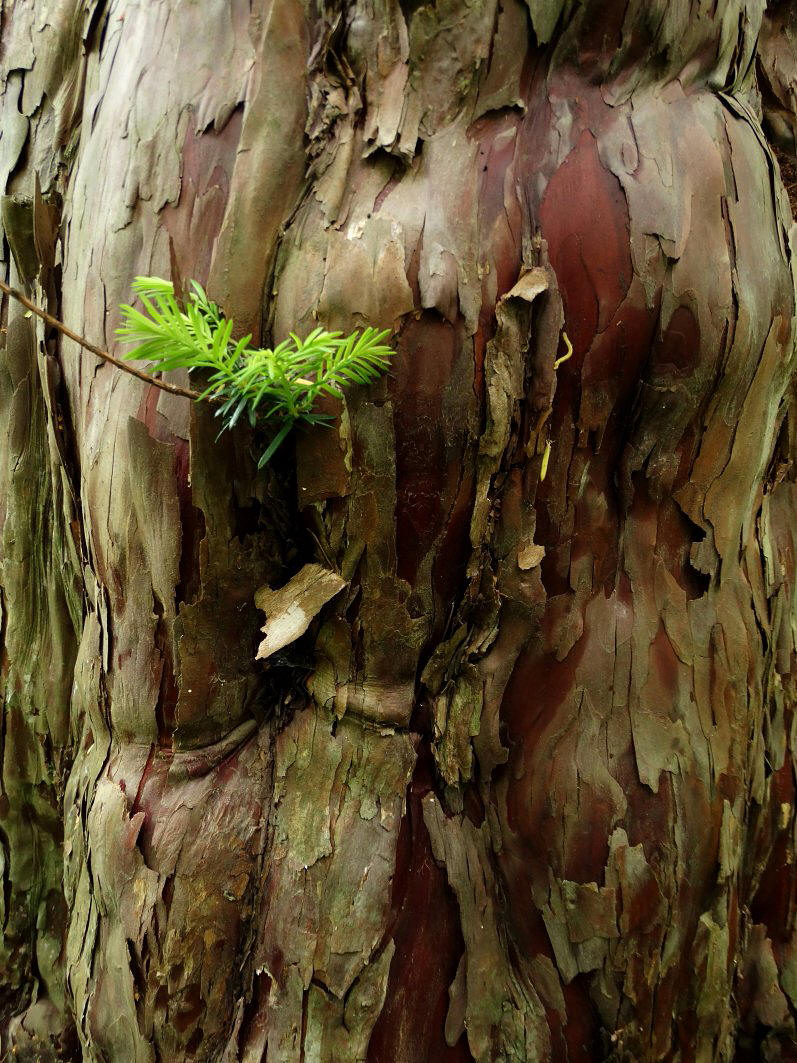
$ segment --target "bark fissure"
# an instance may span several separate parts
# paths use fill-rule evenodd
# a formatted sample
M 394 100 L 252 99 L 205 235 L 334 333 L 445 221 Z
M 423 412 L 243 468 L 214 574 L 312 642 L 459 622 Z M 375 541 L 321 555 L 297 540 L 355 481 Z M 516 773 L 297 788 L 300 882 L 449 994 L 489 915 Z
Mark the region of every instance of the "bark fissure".
M 244 333 L 390 327 L 397 351 L 390 377 L 348 394 L 331 429 L 301 430 L 262 474 L 247 428 L 218 440 L 213 413 L 107 367 L 7 303 L 0 368 L 0 419 L 9 440 L 0 462 L 0 794 L 2 1049 L 20 1058 L 431 1063 L 785 1059 L 794 1052 L 797 1005 L 794 851 L 795 505 L 792 402 L 795 299 L 792 213 L 761 123 L 755 79 L 763 86 L 763 127 L 784 158 L 795 156 L 796 21 L 791 0 L 698 2 L 557 0 L 347 4 L 318 11 L 291 0 L 92 4 L 47 0 L 0 12 L 0 186 L 4 198 L 3 280 L 86 336 L 111 336 L 135 274 L 198 278 Z M 559 365 L 566 331 L 574 355 Z

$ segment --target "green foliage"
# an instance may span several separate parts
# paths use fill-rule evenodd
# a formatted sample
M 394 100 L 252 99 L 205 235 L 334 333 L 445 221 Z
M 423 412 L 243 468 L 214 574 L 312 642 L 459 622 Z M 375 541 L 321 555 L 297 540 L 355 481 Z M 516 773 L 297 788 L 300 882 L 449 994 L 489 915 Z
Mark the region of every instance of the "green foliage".
M 251 334 L 232 342 L 233 320 L 226 320 L 198 283 L 191 281 L 192 290 L 183 310 L 178 305 L 171 282 L 155 277 L 137 277 L 132 285 L 145 311 L 123 304 L 124 323 L 115 331 L 120 340 L 137 344 L 125 357 L 150 361 L 154 370 L 164 372 L 182 367 L 191 372 L 203 370 L 208 374 L 206 388 L 198 398 L 219 401 L 218 415 L 223 421 L 222 431 L 233 427 L 244 415 L 252 426 L 275 419 L 280 426 L 260 459 L 258 468 L 268 462 L 297 420 L 312 424 L 331 421 L 330 416 L 313 411 L 317 399 L 324 395 L 340 396 L 347 384 L 368 384 L 389 368 L 392 349 L 383 343 L 390 331 L 371 328 L 347 336 L 317 328 L 303 340 L 293 333 L 273 350 L 250 347 Z

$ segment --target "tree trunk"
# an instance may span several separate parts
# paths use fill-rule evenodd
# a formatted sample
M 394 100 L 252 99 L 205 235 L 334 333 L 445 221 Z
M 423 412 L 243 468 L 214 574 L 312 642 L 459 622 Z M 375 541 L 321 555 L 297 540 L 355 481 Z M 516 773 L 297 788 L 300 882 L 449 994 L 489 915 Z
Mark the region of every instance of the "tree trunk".
M 7 302 L 0 365 L 0 695 L 1 1047 L 17 1060 L 438 1063 L 797 1060 L 797 872 L 795 868 L 795 680 L 797 519 L 792 211 L 764 127 L 792 171 L 797 80 L 797 4 L 774 4 L 761 35 L 763 0 L 406 0 L 303 8 L 299 0 L 6 0 L 0 6 L 0 165 L 4 276 L 91 341 L 108 347 L 136 274 L 200 280 L 242 333 L 264 344 L 323 326 L 392 328 L 396 353 L 390 377 L 348 393 L 332 428 L 299 429 L 259 474 L 259 430 L 218 435 L 213 412 L 118 372 Z M 269 650 L 292 601 L 307 620 Z M 313 564 L 340 574 L 331 600 Z

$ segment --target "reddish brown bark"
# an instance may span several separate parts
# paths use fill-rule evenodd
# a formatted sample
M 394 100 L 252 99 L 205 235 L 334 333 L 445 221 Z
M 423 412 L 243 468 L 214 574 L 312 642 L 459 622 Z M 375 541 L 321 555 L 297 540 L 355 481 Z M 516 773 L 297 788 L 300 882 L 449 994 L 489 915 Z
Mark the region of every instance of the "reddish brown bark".
M 394 330 L 393 372 L 370 389 L 349 392 L 334 428 L 300 432 L 262 474 L 257 439 L 243 429 L 217 442 L 213 412 L 149 389 L 6 307 L 0 416 L 9 441 L 0 465 L 2 1044 L 22 1059 L 316 1061 L 319 1063 L 794 1059 L 796 1005 L 793 671 L 795 661 L 792 213 L 766 133 L 786 160 L 793 155 L 797 81 L 793 5 L 751 1 L 384 3 L 7 3 L 2 10 L 0 171 L 6 276 L 96 343 L 107 344 L 139 272 L 206 284 L 240 329 L 268 342 L 321 324 L 346 330 L 367 323 Z M 262 661 L 258 597 L 271 625 L 299 592 L 313 614 L 307 633 Z M 334 594 L 314 597 L 311 564 L 335 571 Z

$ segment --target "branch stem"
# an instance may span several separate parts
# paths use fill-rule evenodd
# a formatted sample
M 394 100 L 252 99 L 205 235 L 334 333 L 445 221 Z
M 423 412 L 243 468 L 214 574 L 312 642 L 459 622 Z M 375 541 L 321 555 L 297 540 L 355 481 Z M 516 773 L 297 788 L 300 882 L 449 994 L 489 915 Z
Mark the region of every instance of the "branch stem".
M 200 393 L 155 377 L 133 366 L 129 363 L 116 358 L 107 351 L 93 344 L 32 302 L 22 293 L 0 280 L 0 291 L 12 298 L 56 330 L 102 360 L 131 375 L 165 392 L 195 400 L 200 399 Z M 209 401 L 219 401 L 210 396 Z

